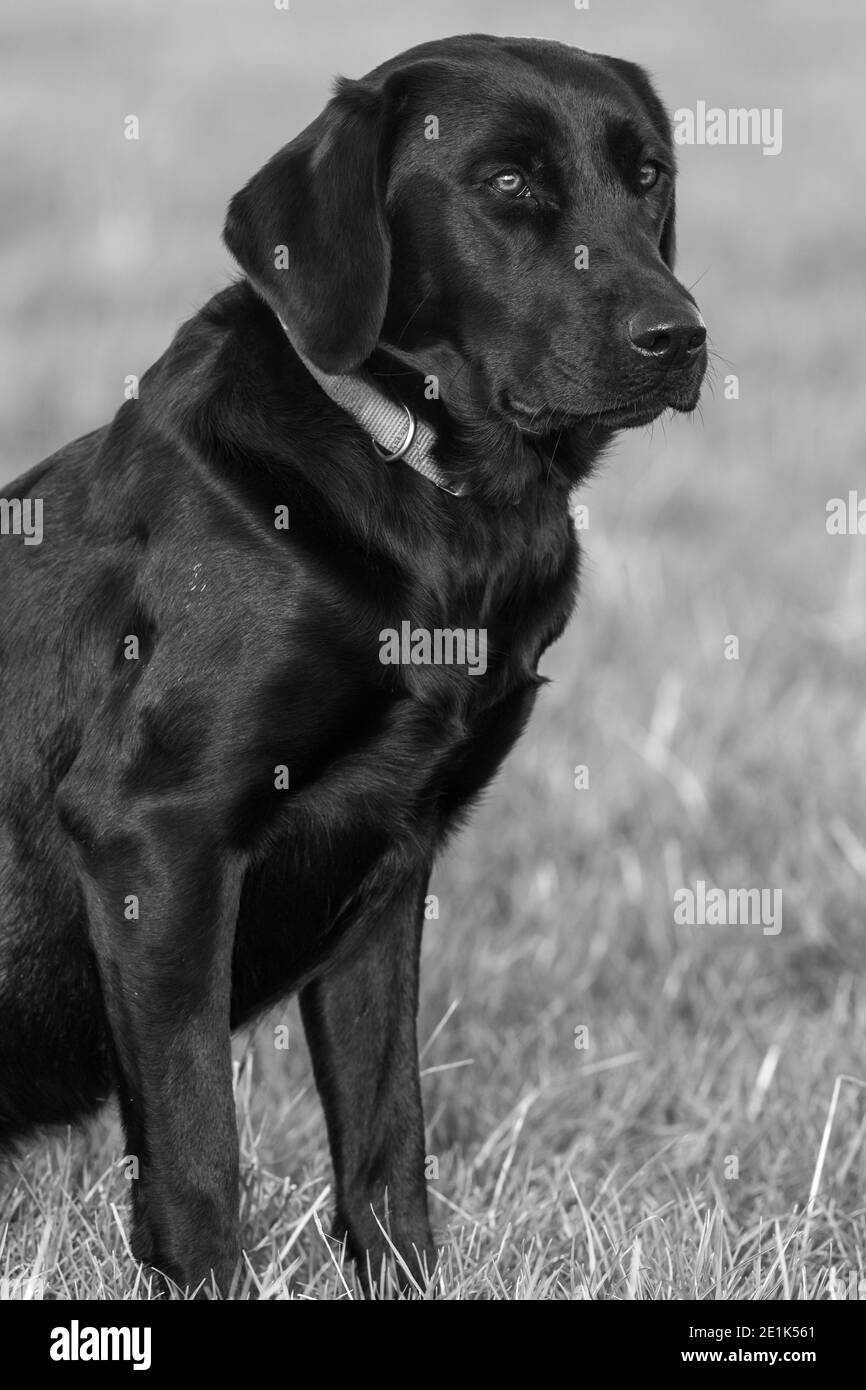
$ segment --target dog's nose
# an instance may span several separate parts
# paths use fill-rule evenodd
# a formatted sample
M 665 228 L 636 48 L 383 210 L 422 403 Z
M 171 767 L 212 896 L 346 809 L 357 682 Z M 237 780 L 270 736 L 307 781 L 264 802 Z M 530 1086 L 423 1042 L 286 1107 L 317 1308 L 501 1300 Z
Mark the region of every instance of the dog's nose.
M 697 310 L 689 304 L 685 304 L 672 311 L 656 305 L 639 310 L 628 322 L 628 332 L 631 343 L 635 350 L 654 359 L 660 365 L 668 366 L 683 363 L 695 355 L 704 345 L 706 338 L 706 329 Z

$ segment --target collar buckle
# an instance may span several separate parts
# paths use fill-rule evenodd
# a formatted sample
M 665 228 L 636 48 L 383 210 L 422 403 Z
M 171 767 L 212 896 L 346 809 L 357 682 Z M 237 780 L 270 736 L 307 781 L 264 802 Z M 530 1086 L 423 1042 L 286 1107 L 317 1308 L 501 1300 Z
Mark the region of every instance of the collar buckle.
M 395 462 L 405 457 L 414 441 L 417 429 L 417 421 L 413 412 L 405 403 L 401 403 L 407 417 L 407 429 L 405 438 L 399 448 L 393 451 L 386 450 L 375 437 L 371 436 L 371 440 L 373 447 L 380 459 L 386 462 Z

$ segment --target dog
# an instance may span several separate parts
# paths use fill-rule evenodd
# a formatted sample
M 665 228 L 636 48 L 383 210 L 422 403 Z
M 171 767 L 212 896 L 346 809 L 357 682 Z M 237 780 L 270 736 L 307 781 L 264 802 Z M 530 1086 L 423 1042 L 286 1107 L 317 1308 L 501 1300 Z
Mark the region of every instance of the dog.
M 240 1255 L 238 1143 L 232 1089 L 231 1032 L 297 991 L 335 1169 L 335 1227 L 368 1281 L 395 1252 L 415 1281 L 430 1277 L 437 1257 L 427 1209 L 416 1028 L 420 940 L 431 865 L 525 727 L 540 688 L 539 658 L 564 629 L 575 602 L 580 558 L 568 501 L 618 431 L 696 407 L 707 362 L 706 330 L 692 295 L 673 277 L 675 157 L 666 113 L 640 66 L 547 41 L 470 35 L 420 45 L 355 80 L 340 80 L 322 114 L 272 158 L 231 200 L 223 238 L 243 273 L 186 323 L 109 424 L 70 444 L 9 486 L 2 503 L 0 641 L 0 1142 L 7 1149 L 39 1126 L 80 1122 L 115 1094 L 139 1175 L 132 1193 L 132 1252 L 184 1290 L 230 1291 Z M 39 545 L 13 525 L 38 507 L 44 526 Z

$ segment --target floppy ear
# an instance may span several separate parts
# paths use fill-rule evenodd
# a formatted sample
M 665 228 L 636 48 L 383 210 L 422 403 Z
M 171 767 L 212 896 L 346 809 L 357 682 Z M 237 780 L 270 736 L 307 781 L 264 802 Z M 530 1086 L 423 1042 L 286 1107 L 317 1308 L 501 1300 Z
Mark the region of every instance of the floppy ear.
M 389 151 L 390 100 L 387 82 L 376 90 L 361 82 L 340 81 L 335 96 L 317 119 L 272 158 L 231 201 L 224 231 L 225 243 L 255 287 L 287 325 L 296 344 L 322 371 L 344 372 L 360 364 L 374 349 L 385 313 L 390 275 L 390 239 L 383 206 Z

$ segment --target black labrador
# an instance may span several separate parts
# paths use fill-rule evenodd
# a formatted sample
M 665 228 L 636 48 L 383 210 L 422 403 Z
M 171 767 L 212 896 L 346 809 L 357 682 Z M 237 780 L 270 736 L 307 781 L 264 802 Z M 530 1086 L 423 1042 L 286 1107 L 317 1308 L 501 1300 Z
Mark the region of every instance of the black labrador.
M 430 865 L 524 728 L 541 684 L 539 657 L 563 630 L 575 601 L 579 556 L 568 501 L 616 431 L 696 406 L 706 363 L 705 329 L 691 296 L 674 277 L 674 159 L 668 118 L 640 67 L 549 42 L 471 35 L 425 44 L 338 88 L 322 114 L 263 167 L 231 202 L 224 239 L 245 274 L 188 321 L 110 424 L 66 447 L 11 485 L 0 505 L 0 697 L 0 1142 L 7 1147 L 38 1125 L 76 1122 L 117 1094 L 129 1151 L 140 1163 L 133 1194 L 133 1251 L 182 1286 L 230 1287 L 239 1256 L 238 1152 L 230 1054 L 230 1032 L 297 990 L 336 1170 L 336 1228 L 360 1263 L 378 1271 L 390 1241 L 419 1278 L 436 1260 L 427 1209 L 416 1031 L 419 949 Z M 384 443 L 328 386 L 338 378 L 362 405 L 378 397 L 427 443 L 417 454 Z M 483 639 L 484 662 L 434 643 L 438 633 Z

